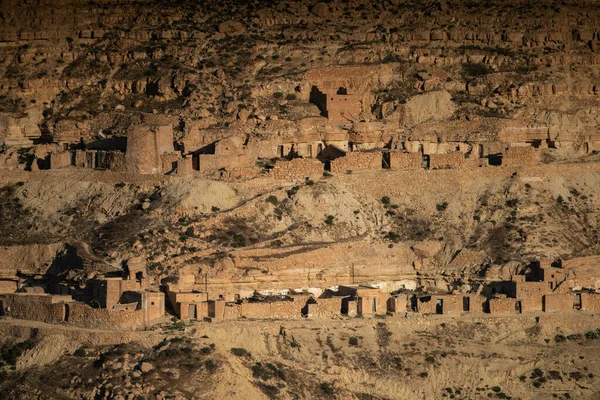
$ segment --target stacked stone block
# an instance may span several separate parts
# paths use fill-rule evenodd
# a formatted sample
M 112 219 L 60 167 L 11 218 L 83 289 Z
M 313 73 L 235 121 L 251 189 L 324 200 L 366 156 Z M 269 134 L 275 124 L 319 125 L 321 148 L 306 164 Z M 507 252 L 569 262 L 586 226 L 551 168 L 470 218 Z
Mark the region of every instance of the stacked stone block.
M 310 176 L 321 175 L 323 172 L 323 165 L 319 160 L 298 158 L 287 162 L 278 162 L 271 171 L 270 175 L 275 179 L 297 179 Z
M 352 171 L 363 170 L 377 170 L 382 168 L 382 152 L 351 152 L 346 154 L 346 156 L 331 161 L 331 171 L 335 173 L 341 173 L 348 170 Z

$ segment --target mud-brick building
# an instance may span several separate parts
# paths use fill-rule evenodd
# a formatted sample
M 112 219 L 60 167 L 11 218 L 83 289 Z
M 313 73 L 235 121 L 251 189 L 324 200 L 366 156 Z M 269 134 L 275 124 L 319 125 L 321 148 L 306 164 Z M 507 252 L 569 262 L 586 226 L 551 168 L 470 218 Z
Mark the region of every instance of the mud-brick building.
M 365 285 L 355 285 L 351 286 L 339 286 L 338 291 L 338 295 L 347 297 L 342 302 L 342 308 L 341 313 L 350 316 L 354 316 L 358 315 L 363 316 L 369 316 L 387 313 L 387 303 L 390 296 L 389 293 L 384 293 L 378 288 Z
M 450 294 L 424 294 L 416 297 L 415 306 L 416 304 L 416 311 L 422 314 L 457 314 L 475 312 L 483 312 L 484 304 L 486 300 L 483 296 L 473 293 L 454 293 Z

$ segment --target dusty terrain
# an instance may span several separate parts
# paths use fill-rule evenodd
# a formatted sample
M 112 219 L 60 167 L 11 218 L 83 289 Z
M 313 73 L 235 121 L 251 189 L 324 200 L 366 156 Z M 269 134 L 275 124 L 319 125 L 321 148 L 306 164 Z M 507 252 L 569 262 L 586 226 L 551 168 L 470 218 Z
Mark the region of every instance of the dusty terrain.
M 598 377 L 600 350 L 597 327 L 600 323 L 600 315 L 587 314 L 583 316 L 564 316 L 550 315 L 492 318 L 481 315 L 462 318 L 432 317 L 407 318 L 400 317 L 366 320 L 358 318 L 324 322 L 244 321 L 211 324 L 199 323 L 170 325 L 161 330 L 124 334 L 68 329 L 40 324 L 10 321 L 0 322 L 0 330 L 12 336 L 3 335 L 2 352 L 3 368 L 0 392 L 5 399 L 119 398 L 276 399 L 318 398 L 385 399 L 431 398 L 596 399 L 600 393 Z M 22 351 L 13 350 L 21 342 Z

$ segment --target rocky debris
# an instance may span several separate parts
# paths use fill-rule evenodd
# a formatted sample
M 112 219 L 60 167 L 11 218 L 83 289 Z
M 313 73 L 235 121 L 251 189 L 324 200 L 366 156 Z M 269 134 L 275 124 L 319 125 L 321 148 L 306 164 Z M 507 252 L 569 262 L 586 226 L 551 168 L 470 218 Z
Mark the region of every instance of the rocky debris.
M 330 13 L 330 9 L 328 4 L 323 2 L 319 2 L 314 5 L 311 9 L 311 13 L 317 16 L 322 18 L 326 18 L 328 17 Z
M 147 362 L 142 362 L 140 365 L 140 371 L 145 374 L 153 370 L 154 368 L 155 367 L 151 364 Z
M 218 29 L 219 32 L 228 35 L 237 35 L 242 34 L 246 30 L 245 26 L 241 23 L 237 21 L 230 20 L 219 24 Z
M 422 123 L 440 121 L 450 118 L 454 114 L 456 107 L 453 102 L 451 94 L 444 90 L 440 90 L 415 96 L 411 98 L 406 102 L 403 123 L 409 126 L 414 126 Z

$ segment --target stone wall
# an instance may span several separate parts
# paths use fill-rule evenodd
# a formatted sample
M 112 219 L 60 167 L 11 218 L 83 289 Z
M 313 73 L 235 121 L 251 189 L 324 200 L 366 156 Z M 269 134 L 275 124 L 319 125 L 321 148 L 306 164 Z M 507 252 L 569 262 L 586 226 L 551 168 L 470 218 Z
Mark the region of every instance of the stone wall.
M 536 165 L 541 162 L 541 151 L 532 147 L 514 147 L 509 149 L 503 153 L 502 162 L 502 166 L 527 166 Z
M 71 165 L 71 152 L 62 152 L 58 153 L 51 153 L 50 156 L 50 168 L 53 169 L 57 169 L 61 168 L 70 167 Z
M 414 153 L 401 152 L 397 151 L 393 151 L 389 153 L 390 159 L 390 169 L 409 169 L 422 168 L 422 160 L 423 158 L 421 154 L 416 152 Z
M 345 157 L 341 157 L 331 161 L 331 172 L 338 173 L 342 173 L 348 170 L 352 171 L 361 170 L 377 170 L 382 168 L 382 152 L 348 152 Z
M 581 293 L 581 309 L 587 311 L 600 311 L 600 294 L 594 293 Z
M 333 124 L 342 123 L 346 123 L 358 120 L 362 110 L 360 99 L 359 95 L 347 95 L 327 94 L 326 92 L 326 106 L 328 121 Z
M 39 321 L 47 323 L 60 323 L 65 321 L 66 317 L 66 304 L 72 301 L 71 296 L 55 296 L 44 294 L 28 294 L 20 293 L 18 294 L 6 294 L 1 297 L 2 305 L 4 314 L 13 318 Z
M 490 314 L 512 314 L 517 313 L 516 304 L 516 299 L 512 298 L 500 297 L 496 297 L 489 300 L 489 310 Z
M 316 303 L 308 304 L 308 314 L 309 318 L 318 318 L 328 319 L 338 317 L 341 315 L 342 298 L 339 297 L 335 298 L 324 298 L 316 299 Z
M 164 154 L 174 152 L 173 143 L 173 131 L 171 125 L 139 125 L 134 127 L 128 132 L 127 139 L 127 150 L 125 156 L 126 166 L 127 172 L 145 174 L 157 174 L 162 172 L 162 164 L 160 156 Z
M 574 297 L 573 293 L 566 293 L 562 294 L 555 293 L 551 294 L 547 294 L 543 296 L 543 304 L 544 312 L 568 312 L 573 310 L 574 301 Z
M 217 170 L 221 167 L 219 157 L 213 154 L 198 154 L 199 161 L 199 165 L 198 167 L 200 172 L 205 172 Z
M 463 297 L 470 297 L 470 311 L 481 311 L 481 302 L 478 302 L 479 296 L 457 294 L 455 295 L 432 295 L 430 301 L 422 301 L 423 297 L 419 298 L 417 304 L 418 312 L 424 314 L 435 314 L 439 311 L 437 306 L 438 300 L 442 301 L 441 314 L 455 314 L 463 312 Z
M 453 153 L 441 154 L 430 154 L 430 164 L 429 162 L 430 169 L 437 169 L 460 168 L 466 166 L 475 168 L 478 164 L 478 160 L 473 156 L 469 158 L 465 158 L 465 154 L 461 152 L 451 152 Z
M 516 282 L 516 299 L 521 301 L 522 312 L 531 311 L 543 311 L 543 303 L 542 301 L 543 295 L 549 292 L 548 285 L 546 282 Z
M 322 175 L 324 170 L 323 165 L 320 161 L 313 159 L 296 158 L 290 161 L 284 162 L 280 161 L 275 164 L 274 168 L 270 171 L 270 176 L 275 179 L 298 179 L 311 176 Z
M 75 302 L 69 304 L 69 310 L 68 323 L 75 325 L 95 329 L 113 329 L 117 328 L 126 329 L 137 329 L 145 326 L 144 315 L 143 310 L 133 311 L 113 311 L 102 308 L 93 308 L 83 303 Z
M 18 288 L 18 284 L 17 280 L 13 280 L 8 279 L 4 280 L 0 280 L 0 294 L 11 293 L 12 293 L 16 292 Z

